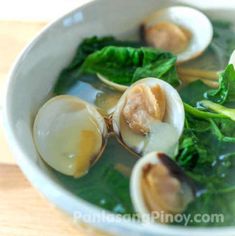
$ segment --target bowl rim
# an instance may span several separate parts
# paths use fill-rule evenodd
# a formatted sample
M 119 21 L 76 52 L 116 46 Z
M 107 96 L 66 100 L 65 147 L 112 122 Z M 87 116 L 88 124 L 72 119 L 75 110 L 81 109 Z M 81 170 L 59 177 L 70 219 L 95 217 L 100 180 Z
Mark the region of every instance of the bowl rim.
M 108 219 L 112 219 L 115 214 L 103 209 L 84 200 L 74 195 L 47 176 L 43 174 L 39 166 L 30 159 L 30 158 L 21 147 L 19 139 L 17 138 L 11 125 L 10 118 L 11 116 L 8 104 L 12 85 L 16 78 L 15 74 L 22 61 L 33 46 L 37 44 L 45 33 L 47 33 L 51 28 L 55 26 L 65 18 L 73 14 L 77 11 L 92 5 L 93 2 L 101 2 L 101 0 L 90 0 L 90 1 L 64 14 L 45 26 L 26 46 L 16 58 L 7 76 L 6 82 L 3 94 L 3 129 L 9 146 L 19 167 L 32 185 L 52 203 L 70 215 L 74 210 L 78 211 L 78 208 L 81 214 L 79 220 L 105 232 L 114 233 L 112 230 L 125 230 L 125 231 L 129 230 L 130 234 L 133 232 L 145 235 L 147 234 L 154 235 L 158 233 L 161 235 L 173 235 L 171 236 L 180 235 L 204 235 L 213 234 L 216 236 L 228 234 L 232 236 L 235 232 L 235 227 L 231 226 L 219 227 L 193 227 L 173 226 L 157 224 L 156 225 L 144 224 L 132 220 L 120 219 L 120 218 L 116 221 L 97 223 L 88 221 L 86 216 L 99 216 L 101 211 L 104 211 Z M 61 203 L 61 199 L 64 202 L 70 202 L 70 206 L 72 206 L 76 209 L 73 209 L 67 205 Z

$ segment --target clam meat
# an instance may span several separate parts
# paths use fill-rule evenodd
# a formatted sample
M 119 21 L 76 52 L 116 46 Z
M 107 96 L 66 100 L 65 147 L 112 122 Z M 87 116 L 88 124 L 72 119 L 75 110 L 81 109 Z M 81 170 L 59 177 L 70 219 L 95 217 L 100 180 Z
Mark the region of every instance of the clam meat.
M 175 164 L 173 160 L 165 154 L 160 152 L 152 152 L 140 159 L 136 164 L 132 172 L 130 189 L 132 201 L 135 209 L 141 216 L 147 215 L 150 217 L 145 217 L 145 220 L 149 221 L 155 212 L 160 212 L 164 214 L 175 214 L 182 213 L 187 207 L 190 202 L 194 200 L 195 196 L 195 190 L 194 185 L 190 179 L 185 175 L 182 169 Z M 169 223 L 164 221 L 162 216 L 162 219 L 157 219 L 162 223 Z
M 202 54 L 211 42 L 213 35 L 213 28 L 211 23 L 207 16 L 198 10 L 193 8 L 187 7 L 177 6 L 173 6 L 159 10 L 146 18 L 141 25 L 141 36 L 145 42 L 147 44 L 153 47 L 160 48 L 164 50 L 169 51 L 177 55 L 177 62 L 181 63 L 195 58 Z
M 184 124 L 184 110 L 182 101 L 177 91 L 169 84 L 162 80 L 154 78 L 146 78 L 138 81 L 128 88 L 119 101 L 113 114 L 112 123 L 113 121 L 113 129 L 122 144 L 138 155 L 142 155 L 155 150 L 160 150 L 172 154 L 175 152 L 178 142 L 178 140 L 183 130 Z

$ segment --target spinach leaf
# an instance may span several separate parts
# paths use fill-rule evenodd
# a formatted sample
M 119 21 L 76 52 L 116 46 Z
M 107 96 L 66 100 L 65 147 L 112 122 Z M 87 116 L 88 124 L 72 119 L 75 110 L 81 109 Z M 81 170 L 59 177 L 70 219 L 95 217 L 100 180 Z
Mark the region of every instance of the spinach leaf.
M 112 166 L 103 169 L 100 178 L 100 182 L 92 183 L 87 185 L 82 188 L 80 188 L 79 193 L 80 197 L 81 197 L 94 204 L 102 207 L 108 210 L 110 210 L 116 213 L 123 214 L 128 213 L 130 214 L 134 212 L 133 210 L 131 201 L 129 193 L 129 178 L 125 176 L 118 171 Z
M 81 72 L 84 73 L 94 74 L 99 73 L 108 79 L 116 83 L 125 85 L 129 85 L 138 80 L 147 77 L 157 77 L 166 81 L 172 85 L 175 86 L 179 85 L 179 81 L 175 66 L 176 61 L 176 57 L 170 53 L 155 49 L 151 48 L 141 47 L 142 48 L 122 47 L 110 46 L 102 49 L 88 56 L 81 68 Z
M 180 140 L 179 150 L 175 159 L 180 166 L 185 170 L 187 175 L 203 190 L 199 196 L 189 205 L 184 214 L 198 214 L 198 209 L 201 209 L 199 213 L 214 214 L 220 214 L 225 217 L 224 222 L 199 222 L 200 226 L 232 225 L 235 223 L 234 220 L 235 205 L 233 199 L 235 196 L 235 192 L 234 175 L 233 170 L 235 166 L 235 153 L 233 153 L 234 149 L 235 133 L 235 122 L 220 114 L 210 112 L 210 111 L 184 104 L 186 115 L 186 119 L 184 132 Z M 189 222 L 189 225 L 198 225 L 198 222 Z M 181 222 L 183 225 L 185 222 Z
M 213 113 L 208 111 L 204 111 L 198 108 L 193 107 L 187 104 L 184 104 L 186 115 L 186 120 L 189 127 L 190 120 L 192 121 L 190 125 L 192 126 L 190 127 L 192 131 L 202 133 L 200 132 L 210 131 L 210 133 L 214 135 L 217 140 L 221 142 L 234 143 L 235 141 L 235 126 L 234 117 L 235 109 L 228 109 L 231 114 L 233 115 L 232 119 L 226 114 L 222 112 L 220 113 Z M 211 103 L 216 105 L 221 107 L 222 106 L 212 102 Z M 193 136 L 193 134 L 190 135 Z M 226 109 L 225 107 L 224 110 Z
M 205 93 L 205 97 L 210 100 L 212 101 L 220 104 L 231 103 L 235 102 L 235 72 L 234 68 L 232 64 L 231 64 L 226 67 L 225 71 L 220 74 L 219 87 L 218 89 L 212 90 L 209 91 Z
M 179 165 L 185 169 L 188 170 L 192 170 L 195 166 L 197 163 L 199 159 L 204 159 L 207 154 L 207 153 L 206 149 L 202 146 L 201 146 L 197 136 L 196 136 L 192 130 L 186 128 L 184 131 L 184 133 L 180 141 L 179 150 L 177 155 L 175 158 Z
M 232 119 L 228 118 L 228 114 L 224 112 L 218 112 L 222 107 L 218 102 L 226 104 L 234 102 L 235 94 L 235 74 L 233 66 L 229 65 L 221 75 L 220 80 L 220 87 L 216 90 L 209 90 L 200 82 L 193 83 L 184 88 L 180 93 L 185 103 L 184 106 L 185 107 L 186 119 L 184 132 L 180 140 L 179 150 L 175 159 L 180 166 L 185 170 L 188 176 L 203 190 L 200 195 L 190 204 L 184 213 L 194 215 L 198 214 L 198 209 L 200 209 L 200 213 L 213 214 L 221 214 L 225 221 L 213 222 L 189 222 L 189 225 L 212 226 L 235 225 L 234 217 L 235 207 L 234 201 L 235 193 L 234 173 L 235 163 L 234 145 L 235 139 L 235 123 Z M 207 101 L 205 102 L 213 105 L 217 109 L 211 109 L 207 106 L 202 107 L 203 102 L 199 103 L 205 96 L 218 103 Z M 230 111 L 233 109 L 227 109 L 226 112 Z M 181 222 L 182 225 L 187 222 Z M 217 113 L 210 112 L 211 110 Z
M 234 123 L 230 122 L 232 121 L 228 119 L 218 120 L 216 120 L 210 119 L 211 127 L 212 134 L 213 134 L 217 137 L 218 141 L 227 143 L 235 143 Z M 228 128 L 229 126 L 229 130 Z
M 205 226 L 232 225 L 235 223 L 234 218 L 235 206 L 233 200 L 235 196 L 235 189 L 233 168 L 235 164 L 235 154 L 230 151 L 235 149 L 229 148 L 228 143 L 224 142 L 224 139 L 220 139 L 218 134 L 214 134 L 214 128 L 210 122 L 213 121 L 221 133 L 235 137 L 235 124 L 233 121 L 226 119 L 208 118 L 202 119 L 186 112 L 186 121 L 184 133 L 180 141 L 179 151 L 177 156 L 175 158 L 177 162 L 185 171 L 188 176 L 202 189 L 201 193 L 188 207 L 184 213 L 185 214 L 195 215 L 199 213 L 199 208 L 201 214 L 220 214 L 225 217 L 224 221 L 214 222 L 188 222 L 191 226 L 196 225 Z M 181 222 L 181 224 L 185 224 L 187 222 Z
M 182 167 L 187 170 L 192 170 L 200 163 L 204 163 L 210 161 L 208 150 L 207 142 L 202 139 L 204 134 L 210 132 L 211 126 L 208 119 L 210 118 L 212 113 L 200 111 L 196 108 L 194 108 L 186 104 L 185 103 L 185 107 L 186 117 L 185 126 L 183 134 L 180 140 L 179 149 L 177 156 L 175 158 L 178 163 Z
M 72 86 L 79 78 L 79 69 L 80 67 L 88 56 L 93 53 L 107 46 L 113 45 L 116 46 L 123 46 L 138 47 L 142 46 L 138 42 L 124 41 L 117 40 L 113 37 L 99 37 L 95 36 L 83 40 L 81 44 L 79 45 L 77 49 L 74 57 L 67 67 L 63 70 L 62 71 L 59 76 L 56 84 L 54 88 L 54 93 L 58 95 L 58 94 L 62 94 L 66 92 L 68 88 Z
M 198 104 L 202 105 L 204 107 L 217 113 L 218 115 L 222 115 L 234 121 L 235 123 L 235 109 L 233 108 L 229 108 L 224 106 L 217 103 L 212 102 L 208 100 L 204 100 L 198 103 Z
M 184 103 L 184 107 L 187 114 L 190 114 L 194 116 L 195 117 L 203 119 L 216 118 L 226 118 L 226 116 L 222 114 L 213 113 L 208 111 L 204 111 L 198 108 L 190 106 L 189 104 Z
M 93 36 L 95 37 L 88 38 L 83 41 L 79 46 L 72 61 L 68 67 L 66 68 L 69 69 L 73 69 L 79 66 L 80 67 L 87 57 L 89 55 L 107 46 L 112 46 L 110 45 L 117 46 L 124 46 L 139 47 L 140 45 L 140 43 L 128 41 L 124 41 L 116 40 L 114 37 L 110 36 L 105 37 L 101 37 Z
M 129 177 L 125 176 L 115 168 L 114 163 L 107 163 L 107 159 L 106 161 L 101 160 L 102 163 L 99 162 L 96 167 L 90 170 L 88 175 L 82 177 L 78 179 L 67 176 L 55 171 L 55 175 L 67 190 L 87 201 L 90 203 L 103 208 L 109 211 L 120 214 L 133 214 L 134 212 L 131 201 L 129 193 Z
M 233 169 L 235 166 L 235 153 L 231 153 L 222 155 L 217 158 L 209 165 L 207 164 L 205 168 L 203 165 L 198 165 L 192 172 L 188 173 L 196 182 L 201 184 L 204 188 L 204 192 L 193 202 L 189 205 L 188 209 L 183 213 L 193 215 L 198 214 L 198 209 L 200 209 L 200 213 L 211 214 L 218 214 L 222 217 L 224 217 L 224 222 L 223 219 L 220 221 L 201 222 L 200 225 L 203 226 L 210 226 L 235 225 L 234 215 L 235 209 L 234 199 L 235 195 L 234 174 Z M 189 224 L 192 225 L 197 225 L 196 221 Z
M 235 196 L 235 190 L 234 192 L 222 193 L 217 193 L 209 191 L 207 191 L 207 192 L 198 197 L 196 201 L 192 202 L 184 213 L 185 215 L 189 215 L 193 217 L 199 214 L 198 213 L 200 208 L 200 214 L 202 215 L 204 214 L 209 215 L 213 215 L 217 217 L 210 221 L 200 221 L 200 224 L 199 222 L 191 221 L 188 222 L 188 226 L 202 226 L 206 227 L 211 226 L 209 227 L 222 226 L 234 226 L 235 222 L 234 214 L 235 210 L 235 205 L 233 204 Z M 212 180 L 208 178 L 205 178 L 206 183 L 207 182 Z M 185 222 L 181 222 L 181 224 L 185 225 L 187 223 Z

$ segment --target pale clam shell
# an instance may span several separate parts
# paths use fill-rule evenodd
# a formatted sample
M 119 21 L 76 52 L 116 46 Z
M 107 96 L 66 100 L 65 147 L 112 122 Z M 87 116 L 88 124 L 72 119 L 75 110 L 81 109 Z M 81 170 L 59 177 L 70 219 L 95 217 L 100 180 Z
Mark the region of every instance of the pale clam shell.
M 97 145 L 92 146 L 97 152 L 92 154 L 89 160 L 87 160 L 90 164 L 81 175 L 85 174 L 89 169 L 90 165 L 97 161 L 103 150 L 106 144 L 107 128 L 104 119 L 96 109 L 95 107 L 76 97 L 64 95 L 54 97 L 45 103 L 39 110 L 34 123 L 33 133 L 34 135 L 34 141 L 38 151 L 43 160 L 50 166 L 56 170 L 66 175 L 70 175 L 80 177 L 79 175 L 76 175 L 76 167 L 79 167 L 79 162 L 78 157 L 80 152 L 79 148 L 80 136 L 81 131 L 85 130 L 86 132 L 90 130 L 92 135 L 93 127 L 95 130 L 95 134 L 97 134 Z
M 156 158 L 156 157 L 158 153 L 154 152 L 152 152 L 147 155 L 139 160 L 135 165 L 132 171 L 131 177 L 130 180 L 130 192 L 132 203 L 134 207 L 136 212 L 140 214 L 140 216 L 145 223 L 147 223 L 151 222 L 151 216 L 147 207 L 145 203 L 141 188 L 142 168 L 147 164 L 158 164 L 160 159 Z
M 128 86 L 122 85 L 111 81 L 107 79 L 102 75 L 98 73 L 97 76 L 103 83 L 112 88 L 118 91 L 123 92 L 128 88 Z
M 190 7 L 178 6 L 174 6 L 172 7 L 165 8 L 157 11 L 146 18 L 143 23 L 144 27 L 147 28 L 161 22 L 168 22 L 173 23 L 186 29 L 190 31 L 192 35 L 191 41 L 190 41 L 189 45 L 186 50 L 181 53 L 177 55 L 177 62 L 180 63 L 193 59 L 201 55 L 209 45 L 212 39 L 213 35 L 213 27 L 210 21 L 206 15 L 200 11 L 196 9 Z
M 163 214 L 163 212 L 157 212 L 151 213 L 146 205 L 144 197 L 142 191 L 141 181 L 143 173 L 143 169 L 145 165 L 151 164 L 155 165 L 159 163 L 165 164 L 171 172 L 176 172 L 174 173 L 178 176 L 174 176 L 180 181 L 182 185 L 182 189 L 185 199 L 185 207 L 195 198 L 196 193 L 196 189 L 194 184 L 184 173 L 182 169 L 175 164 L 173 160 L 169 159 L 164 153 L 156 151 L 158 152 L 153 152 L 148 154 L 142 158 L 138 160 L 133 169 L 130 180 L 130 193 L 132 201 L 134 208 L 139 215 L 143 222 L 148 223 L 155 223 L 158 221 L 164 224 L 164 218 L 153 218 L 158 214 Z M 164 160 L 161 158 L 167 158 Z
M 174 88 L 168 83 L 160 79 L 149 77 L 151 78 L 146 78 L 138 81 L 129 87 L 122 96 L 119 101 L 114 112 L 112 121 L 113 125 L 113 130 L 116 135 L 123 144 L 123 140 L 120 122 L 121 113 L 125 104 L 127 95 L 131 88 L 137 84 L 141 84 L 142 83 L 151 87 L 151 86 L 160 85 L 161 89 L 164 91 L 166 99 L 166 113 L 163 122 L 171 125 L 175 128 L 176 132 L 176 136 L 177 142 L 183 132 L 184 126 L 185 115 L 183 103 L 178 93 L 175 88 Z M 137 154 L 142 154 L 141 147 L 129 146 L 124 143 L 124 147 L 125 146 L 130 149 Z M 160 133 L 156 141 L 157 144 L 158 140 L 162 142 L 163 138 Z M 169 154 L 175 154 L 171 152 L 170 153 L 165 150 L 159 150 L 159 147 L 154 150 L 164 151 Z M 153 149 L 149 151 L 154 151 Z

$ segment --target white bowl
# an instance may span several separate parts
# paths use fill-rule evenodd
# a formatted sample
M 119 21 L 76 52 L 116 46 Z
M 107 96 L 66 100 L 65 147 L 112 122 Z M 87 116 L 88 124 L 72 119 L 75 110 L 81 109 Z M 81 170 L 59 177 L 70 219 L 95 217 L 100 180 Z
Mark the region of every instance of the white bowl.
M 42 162 L 37 153 L 32 138 L 32 126 L 33 120 L 38 109 L 48 98 L 60 71 L 69 63 L 75 52 L 76 47 L 81 40 L 86 37 L 96 35 L 114 35 L 120 38 L 124 38 L 130 35 L 134 37 L 137 33 L 138 23 L 148 14 L 161 7 L 165 7 L 171 5 L 182 5 L 182 1 L 158 0 L 103 0 L 101 1 L 94 1 L 67 14 L 44 29 L 19 56 L 9 75 L 9 80 L 5 97 L 4 110 L 4 125 L 11 148 L 14 153 L 18 163 L 24 173 L 34 186 L 48 198 L 52 202 L 60 208 L 64 210 L 72 216 L 76 212 L 84 222 L 110 233 L 114 235 L 125 235 L 142 236 L 159 235 L 163 236 L 168 235 L 206 235 L 210 234 L 217 235 L 234 235 L 234 228 L 189 228 L 161 225 L 144 225 L 132 221 L 124 220 L 114 221 L 111 213 L 107 213 L 108 218 L 103 221 L 100 217 L 100 209 L 75 196 L 70 192 L 64 188 L 56 177 L 53 171 Z M 206 0 L 200 2 L 200 7 L 206 7 L 209 15 L 215 14 L 219 17 L 233 20 L 235 9 L 234 1 L 224 1 Z M 195 6 L 199 6 L 197 1 L 190 0 L 189 2 Z M 95 220 L 89 220 L 89 216 L 98 217 L 99 221 Z M 214 9 L 219 7 L 223 8 L 222 11 Z

